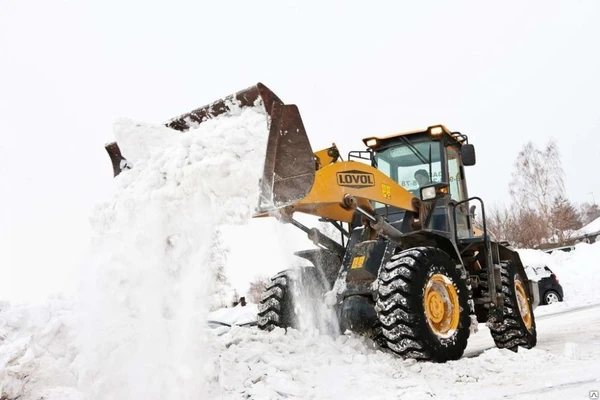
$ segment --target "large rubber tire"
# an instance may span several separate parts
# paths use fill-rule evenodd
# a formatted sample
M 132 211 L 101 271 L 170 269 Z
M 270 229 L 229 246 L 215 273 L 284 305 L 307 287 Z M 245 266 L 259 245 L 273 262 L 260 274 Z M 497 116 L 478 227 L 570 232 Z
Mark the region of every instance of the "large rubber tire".
M 373 328 L 370 337 L 376 345 L 382 348 L 386 348 L 387 346 L 387 341 L 385 335 L 384 337 L 382 326 L 379 319 Z
M 521 315 L 518 303 L 516 284 L 517 280 L 524 287 L 525 285 L 515 265 L 512 261 L 501 262 L 502 292 L 504 296 L 503 311 L 503 321 L 492 313 L 489 313 L 487 325 L 490 329 L 493 340 L 498 348 L 505 348 L 517 352 L 519 347 L 523 347 L 529 349 L 535 347 L 537 340 L 537 336 L 535 319 L 532 307 L 532 301 L 528 294 L 526 299 L 528 310 L 530 317 L 529 328 L 527 325 L 525 317 Z M 482 287 L 482 295 L 487 296 L 488 285 L 486 273 L 480 275 Z
M 382 268 L 378 280 L 378 294 L 376 309 L 386 343 L 386 347 L 401 357 L 442 362 L 459 359 L 463 355 L 470 334 L 469 291 L 466 274 L 463 267 L 458 265 L 442 250 L 430 247 L 419 247 L 400 252 L 392 257 L 391 261 Z M 427 314 L 424 296 L 433 278 L 441 276 L 447 282 L 449 290 L 454 290 L 455 304 L 451 310 L 458 306 L 457 326 L 443 335 L 433 329 L 431 319 Z M 451 312 L 445 309 L 443 313 Z
M 288 285 L 288 276 L 284 273 L 282 273 L 272 278 L 270 283 L 261 296 L 261 300 L 258 306 L 257 325 L 259 329 L 269 331 L 273 330 L 276 327 L 286 328 L 291 327 L 295 327 L 295 315 L 293 308 L 292 300 Z
M 262 295 L 258 308 L 257 327 L 262 330 L 270 331 L 277 327 L 299 329 L 306 325 L 323 329 L 323 325 L 335 323 L 331 321 L 323 321 L 323 296 L 329 289 L 329 284 L 319 273 L 316 267 L 302 267 L 283 271 L 274 276 Z

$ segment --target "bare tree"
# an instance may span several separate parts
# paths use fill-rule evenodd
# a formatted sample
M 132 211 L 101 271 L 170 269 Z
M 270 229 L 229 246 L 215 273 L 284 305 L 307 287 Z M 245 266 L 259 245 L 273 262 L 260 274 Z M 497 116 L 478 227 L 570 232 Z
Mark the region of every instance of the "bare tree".
M 550 140 L 543 149 L 537 148 L 532 142 L 528 142 L 519 153 L 515 162 L 509 190 L 513 203 L 509 211 L 505 211 L 501 216 L 504 220 L 503 233 L 507 240 L 524 247 L 537 247 L 552 240 L 554 227 L 564 226 L 567 221 L 559 221 L 558 217 L 552 216 L 555 199 L 567 199 L 564 195 L 564 174 L 557 145 L 554 140 Z M 567 215 L 565 210 L 561 215 Z
M 514 234 L 514 242 L 518 243 L 521 247 L 530 248 L 537 248 L 544 243 L 549 242 L 550 232 L 550 228 L 548 222 L 542 214 L 536 210 L 529 209 L 516 210 L 513 236 Z
M 511 208 L 504 206 L 491 206 L 486 213 L 486 227 L 489 233 L 490 233 L 498 240 L 506 240 L 510 242 L 515 242 L 514 232 L 515 218 L 513 210 Z
M 553 201 L 556 197 L 564 195 L 564 173 L 560 160 L 558 148 L 555 141 L 551 139 L 543 150 L 538 149 L 532 142 L 528 142 L 519 153 L 514 166 L 513 176 L 510 185 L 510 194 L 517 208 L 521 210 L 535 210 L 547 219 L 550 215 Z
M 492 207 L 486 215 L 486 223 L 489 231 L 494 235 L 496 240 L 505 240 L 519 247 L 526 248 L 536 248 L 548 241 L 550 234 L 549 224 L 536 210 L 530 209 L 520 209 L 510 206 L 505 206 L 501 207 Z
M 270 280 L 267 276 L 258 276 L 250 283 L 249 288 L 247 292 L 247 296 L 250 302 L 257 304 L 260 302 L 262 293 L 264 292 Z
M 580 207 L 581 216 L 583 225 L 586 225 L 590 223 L 600 217 L 600 208 L 596 203 L 583 202 Z

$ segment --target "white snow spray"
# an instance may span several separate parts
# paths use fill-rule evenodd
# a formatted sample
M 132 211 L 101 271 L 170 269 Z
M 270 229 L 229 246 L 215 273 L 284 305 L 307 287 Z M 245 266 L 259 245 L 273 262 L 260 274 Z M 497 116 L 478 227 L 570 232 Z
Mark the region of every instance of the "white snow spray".
M 258 181 L 262 173 L 267 135 L 267 118 L 262 108 L 245 108 L 208 121 L 186 132 L 179 132 L 160 126 L 121 121 L 116 125 L 115 134 L 125 156 L 133 162 L 133 169 L 125 171 L 115 179 L 116 191 L 114 201 L 97 208 L 92 220 L 94 233 L 91 260 L 83 274 L 79 306 L 82 321 L 79 337 L 81 352 L 76 362 L 79 370 L 79 388 L 93 399 L 184 399 L 201 398 L 206 389 L 205 368 L 212 368 L 207 363 L 205 320 L 213 293 L 217 298 L 221 288 L 215 280 L 215 260 L 219 259 L 219 227 L 223 224 L 245 224 L 250 218 L 258 199 Z

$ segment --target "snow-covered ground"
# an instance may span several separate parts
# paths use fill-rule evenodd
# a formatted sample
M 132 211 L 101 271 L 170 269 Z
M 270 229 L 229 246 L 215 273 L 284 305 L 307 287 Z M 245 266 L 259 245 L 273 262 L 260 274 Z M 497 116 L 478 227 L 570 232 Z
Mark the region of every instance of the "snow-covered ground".
M 587 398 L 588 391 L 600 388 L 600 306 L 571 313 L 542 317 L 538 321 L 538 346 L 531 350 L 520 350 L 516 353 L 495 348 L 488 330 L 481 324 L 479 333 L 472 337 L 463 359 L 442 364 L 418 363 L 413 360 L 402 360 L 373 347 L 372 343 L 352 335 L 331 338 L 290 331 L 286 335 L 281 329 L 268 334 L 255 329 L 239 328 L 214 330 L 213 352 L 214 368 L 211 373 L 211 397 L 238 399 L 247 398 L 268 399 L 291 398 L 332 399 L 360 398 L 365 399 L 483 399 L 542 399 Z
M 256 184 L 261 173 L 264 153 L 266 118 L 261 109 L 246 109 L 208 121 L 186 133 L 175 132 L 162 126 L 120 121 L 115 132 L 123 152 L 135 166 L 115 179 L 114 200 L 98 206 L 92 217 L 92 247 L 76 278 L 79 290 L 74 298 L 57 296 L 37 305 L 0 302 L 0 400 L 79 399 L 268 399 L 291 398 L 328 399 L 405 399 L 582 398 L 591 390 L 600 388 L 600 308 L 592 306 L 567 313 L 541 315 L 600 302 L 596 284 L 599 280 L 600 244 L 578 246 L 576 252 L 550 254 L 521 250 L 525 263 L 544 263 L 556 272 L 565 289 L 565 303 L 538 308 L 538 348 L 513 352 L 495 349 L 485 325 L 471 339 L 465 358 L 445 364 L 418 363 L 413 360 L 402 360 L 375 347 L 371 341 L 350 334 L 334 337 L 307 332 L 275 330 L 269 333 L 239 326 L 210 328 L 206 322 L 212 318 L 234 324 L 253 319 L 255 305 L 210 311 L 213 306 L 230 301 L 233 287 L 240 289 L 255 275 L 269 275 L 297 262 L 290 254 L 296 246 L 308 243 L 290 227 L 267 220 L 254 224 L 249 219 L 257 199 Z M 230 281 L 216 280 L 217 266 L 227 267 Z
M 198 337 L 206 335 L 206 350 L 201 360 L 203 373 L 207 383 L 195 398 L 254 399 L 308 398 L 315 399 L 345 399 L 349 398 L 382 399 L 396 398 L 417 399 L 503 399 L 507 398 L 540 399 L 586 398 L 588 391 L 600 388 L 600 307 L 538 317 L 538 346 L 531 350 L 520 349 L 518 353 L 496 349 L 485 326 L 480 324 L 480 331 L 472 337 L 463 359 L 442 364 L 418 363 L 413 360 L 402 360 L 374 347 L 372 342 L 353 335 L 346 335 L 335 338 L 291 330 L 287 334 L 282 330 L 266 333 L 255 328 L 225 327 L 198 331 Z M 10 328 L 2 330 L 3 344 L 0 348 L 0 387 L 5 398 L 40 399 L 79 399 L 99 397 L 85 397 L 86 387 L 77 387 L 78 370 L 73 362 L 77 354 L 71 333 L 75 322 L 67 304 L 57 301 L 39 309 L 15 309 L 1 314 L 4 321 L 8 315 L 13 317 Z M 141 396 L 117 395 L 126 392 L 126 388 L 114 388 L 111 392 L 115 398 L 163 398 L 158 393 Z M 194 398 L 183 389 L 178 398 Z

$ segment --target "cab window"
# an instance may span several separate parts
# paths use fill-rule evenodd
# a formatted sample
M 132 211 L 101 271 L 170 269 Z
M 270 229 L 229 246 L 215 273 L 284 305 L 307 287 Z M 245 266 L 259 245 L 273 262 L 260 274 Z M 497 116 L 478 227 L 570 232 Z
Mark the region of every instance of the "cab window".
M 456 201 L 460 201 L 465 200 L 466 197 L 464 191 L 464 178 L 460 166 L 460 156 L 458 150 L 454 147 L 447 147 L 448 167 L 448 174 L 450 189 L 451 198 Z
M 420 187 L 436 182 L 442 181 L 442 169 L 440 153 L 440 145 L 439 141 L 431 141 L 411 142 L 405 138 L 405 144 L 401 143 L 395 146 L 382 150 L 375 155 L 375 161 L 378 169 L 416 196 L 420 198 Z M 381 205 L 377 204 L 376 207 Z

